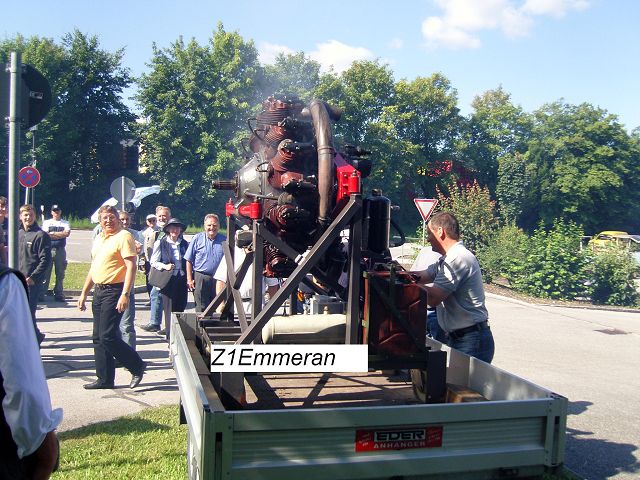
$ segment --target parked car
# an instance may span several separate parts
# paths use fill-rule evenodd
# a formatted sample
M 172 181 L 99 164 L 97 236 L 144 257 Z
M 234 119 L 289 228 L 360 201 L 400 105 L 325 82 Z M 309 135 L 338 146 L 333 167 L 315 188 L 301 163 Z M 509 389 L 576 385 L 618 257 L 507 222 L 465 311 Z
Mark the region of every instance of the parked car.
M 593 237 L 589 242 L 589 246 L 594 250 L 600 247 L 604 247 L 613 243 L 617 243 L 616 239 L 620 236 L 628 236 L 629 234 L 623 231 L 603 231 Z

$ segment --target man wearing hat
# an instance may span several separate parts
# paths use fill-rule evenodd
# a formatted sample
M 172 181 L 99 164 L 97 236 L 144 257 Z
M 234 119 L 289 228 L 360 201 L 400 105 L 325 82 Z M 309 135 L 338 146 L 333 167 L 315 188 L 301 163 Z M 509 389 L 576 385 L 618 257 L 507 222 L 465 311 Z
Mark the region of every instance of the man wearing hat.
M 64 277 L 67 264 L 66 255 L 66 240 L 70 233 L 70 223 L 62 218 L 62 211 L 59 205 L 55 204 L 51 206 L 51 212 L 52 218 L 44 221 L 41 229 L 48 234 L 51 240 L 51 248 L 52 260 L 44 276 L 44 283 L 43 294 L 48 291 L 52 269 L 55 267 L 55 285 L 53 291 L 54 297 L 56 301 L 65 301 L 63 290 Z

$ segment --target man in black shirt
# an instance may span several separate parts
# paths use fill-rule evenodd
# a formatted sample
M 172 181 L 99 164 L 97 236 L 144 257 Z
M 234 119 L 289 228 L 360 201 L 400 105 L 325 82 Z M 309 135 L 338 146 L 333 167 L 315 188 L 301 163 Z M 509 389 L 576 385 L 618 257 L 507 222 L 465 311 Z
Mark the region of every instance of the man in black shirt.
M 19 211 L 20 220 L 22 225 L 18 233 L 19 245 L 19 269 L 26 278 L 29 291 L 29 306 L 39 344 L 44 339 L 44 335 L 39 330 L 36 323 L 36 311 L 39 293 L 43 287 L 44 275 L 51 261 L 51 241 L 49 235 L 40 228 L 36 221 L 36 214 L 32 205 L 22 205 Z

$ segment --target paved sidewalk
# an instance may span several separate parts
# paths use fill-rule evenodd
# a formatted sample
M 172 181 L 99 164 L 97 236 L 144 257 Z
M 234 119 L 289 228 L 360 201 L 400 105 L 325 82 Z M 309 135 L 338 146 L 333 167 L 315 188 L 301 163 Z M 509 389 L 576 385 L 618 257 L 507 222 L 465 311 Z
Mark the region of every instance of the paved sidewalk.
M 146 332 L 139 327 L 147 323 L 149 318 L 149 307 L 142 306 L 148 299 L 147 294 L 136 294 L 136 318 L 137 350 L 149 366 L 140 385 L 133 390 L 128 387 L 131 377 L 130 373 L 122 368 L 117 368 L 114 390 L 84 390 L 83 384 L 96 380 L 93 348 L 90 336 L 92 331 L 91 302 L 86 312 L 80 312 L 76 307 L 76 297 L 70 297 L 66 303 L 56 302 L 43 303 L 37 313 L 37 319 L 40 330 L 46 335 L 41 352 L 52 400 L 53 408 L 63 408 L 64 418 L 58 430 L 63 431 L 98 422 L 110 420 L 151 407 L 167 404 L 178 404 L 179 395 L 174 373 L 168 357 L 168 344 L 156 334 Z

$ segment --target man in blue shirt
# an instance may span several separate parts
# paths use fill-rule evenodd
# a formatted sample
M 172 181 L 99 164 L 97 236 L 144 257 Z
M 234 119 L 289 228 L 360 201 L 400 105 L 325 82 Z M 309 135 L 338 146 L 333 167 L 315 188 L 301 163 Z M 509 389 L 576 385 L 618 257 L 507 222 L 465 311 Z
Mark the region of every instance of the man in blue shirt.
M 222 242 L 227 238 L 218 232 L 220 225 L 218 216 L 214 214 L 207 214 L 204 218 L 204 232 L 197 233 L 193 238 L 185 254 L 187 281 L 188 288 L 193 290 L 196 307 L 196 312 L 203 312 L 220 290 L 224 287 L 224 283 L 216 281 L 213 276 L 223 256 Z

